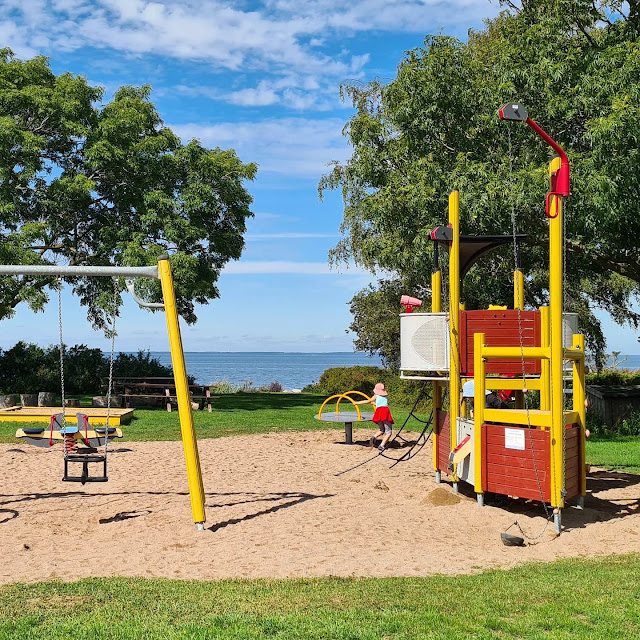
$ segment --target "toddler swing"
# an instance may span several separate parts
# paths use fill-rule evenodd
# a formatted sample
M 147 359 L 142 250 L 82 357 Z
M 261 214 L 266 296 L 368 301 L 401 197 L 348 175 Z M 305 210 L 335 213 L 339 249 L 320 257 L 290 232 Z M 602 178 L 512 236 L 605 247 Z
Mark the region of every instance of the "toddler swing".
M 111 399 L 115 345 L 117 307 L 117 281 L 114 277 L 114 287 L 113 310 L 110 330 L 111 342 L 107 396 L 106 426 L 93 429 L 90 437 L 88 415 L 81 413 L 76 413 L 76 425 L 66 425 L 65 406 L 65 388 L 62 301 L 61 291 L 62 279 L 59 279 L 58 294 L 59 342 L 62 413 L 51 416 L 49 446 L 54 445 L 53 435 L 55 428 L 62 435 L 64 462 L 64 472 L 62 481 L 69 482 L 79 482 L 83 485 L 88 482 L 108 482 L 107 457 L 109 440 L 117 435 L 117 430 L 110 425 Z M 80 475 L 70 475 L 69 470 L 69 463 L 82 463 L 82 470 Z M 89 468 L 90 463 L 101 465 L 101 473 L 91 475 Z M 102 452 L 98 447 L 102 444 Z

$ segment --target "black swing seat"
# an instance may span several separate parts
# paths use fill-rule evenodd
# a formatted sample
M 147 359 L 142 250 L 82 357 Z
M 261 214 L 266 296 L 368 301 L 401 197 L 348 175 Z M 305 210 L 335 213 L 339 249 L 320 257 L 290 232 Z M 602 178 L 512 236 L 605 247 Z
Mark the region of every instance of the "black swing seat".
M 112 434 L 116 432 L 116 428 L 114 427 L 109 427 L 108 429 L 104 427 L 94 427 L 94 431 L 97 433 L 102 434 L 106 433 L 108 434 Z
M 32 428 L 23 428 L 22 431 L 23 431 L 25 435 L 35 435 L 43 433 L 46 429 L 43 427 L 34 427 Z
M 75 453 L 67 454 L 64 461 L 64 475 L 61 481 L 70 482 L 79 482 L 83 485 L 88 482 L 108 482 L 107 469 L 107 459 L 106 455 L 95 455 L 95 449 L 91 447 L 84 449 L 78 449 Z M 68 462 L 77 462 L 82 463 L 82 472 L 80 476 L 70 476 L 68 472 Z M 91 463 L 103 463 L 103 471 L 102 475 L 90 476 L 88 466 Z

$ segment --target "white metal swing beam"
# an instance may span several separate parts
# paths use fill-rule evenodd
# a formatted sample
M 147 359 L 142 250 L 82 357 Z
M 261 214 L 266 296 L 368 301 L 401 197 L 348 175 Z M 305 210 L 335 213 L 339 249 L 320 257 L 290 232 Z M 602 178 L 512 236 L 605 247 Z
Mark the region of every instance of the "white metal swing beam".
M 135 278 L 142 277 L 159 279 L 161 283 L 176 390 L 178 408 L 193 518 L 199 530 L 203 530 L 206 519 L 204 505 L 204 491 L 192 410 L 189 393 L 187 376 L 172 275 L 168 256 L 160 256 L 157 266 L 132 267 L 120 266 L 67 266 L 45 265 L 0 265 L 0 276 L 16 276 L 23 275 L 68 277 L 72 276 L 89 277 L 93 276 Z

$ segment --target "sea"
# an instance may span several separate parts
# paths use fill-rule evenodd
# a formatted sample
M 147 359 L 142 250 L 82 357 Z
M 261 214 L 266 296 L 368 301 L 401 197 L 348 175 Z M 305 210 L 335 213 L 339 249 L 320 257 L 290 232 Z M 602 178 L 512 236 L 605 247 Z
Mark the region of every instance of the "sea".
M 335 367 L 366 366 L 383 366 L 380 359 L 361 352 L 296 353 L 292 352 L 185 352 L 185 358 L 188 375 L 193 376 L 197 384 L 209 384 L 215 382 L 226 381 L 235 385 L 249 386 L 256 388 L 267 386 L 274 382 L 279 382 L 284 389 L 291 390 L 301 389 L 317 381 L 326 369 Z M 171 366 L 170 352 L 151 351 L 150 355 L 164 365 Z
M 287 390 L 299 389 L 318 381 L 322 373 L 329 368 L 361 365 L 382 367 L 381 359 L 362 352 L 299 353 L 294 352 L 184 352 L 188 374 L 194 377 L 197 384 L 209 384 L 215 382 L 226 381 L 232 384 L 257 388 L 267 386 L 274 382 L 278 382 Z M 618 356 L 619 369 L 640 370 L 640 354 Z M 165 366 L 171 366 L 170 351 L 153 351 L 149 354 Z
M 636 371 L 640 370 L 640 354 L 624 355 L 625 354 L 616 357 L 616 368 L 620 370 L 625 370 Z M 609 358 L 608 363 L 610 366 L 612 363 L 611 358 Z

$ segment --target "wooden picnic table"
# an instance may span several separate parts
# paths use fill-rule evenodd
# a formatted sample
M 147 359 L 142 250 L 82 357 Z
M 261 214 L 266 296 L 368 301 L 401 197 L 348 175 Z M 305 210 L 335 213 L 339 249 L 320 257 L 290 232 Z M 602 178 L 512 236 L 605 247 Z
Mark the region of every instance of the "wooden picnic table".
M 146 382 L 155 378 L 133 378 L 129 379 L 119 378 L 113 379 L 113 393 L 121 395 L 126 408 L 130 407 L 131 399 L 136 397 L 147 398 L 163 398 L 166 402 L 167 412 L 172 412 L 172 401 L 177 401 L 176 386 L 173 378 L 156 378 L 164 382 Z M 192 400 L 198 400 L 201 409 L 206 404 L 208 412 L 212 412 L 211 395 L 209 385 L 191 384 L 187 386 Z

